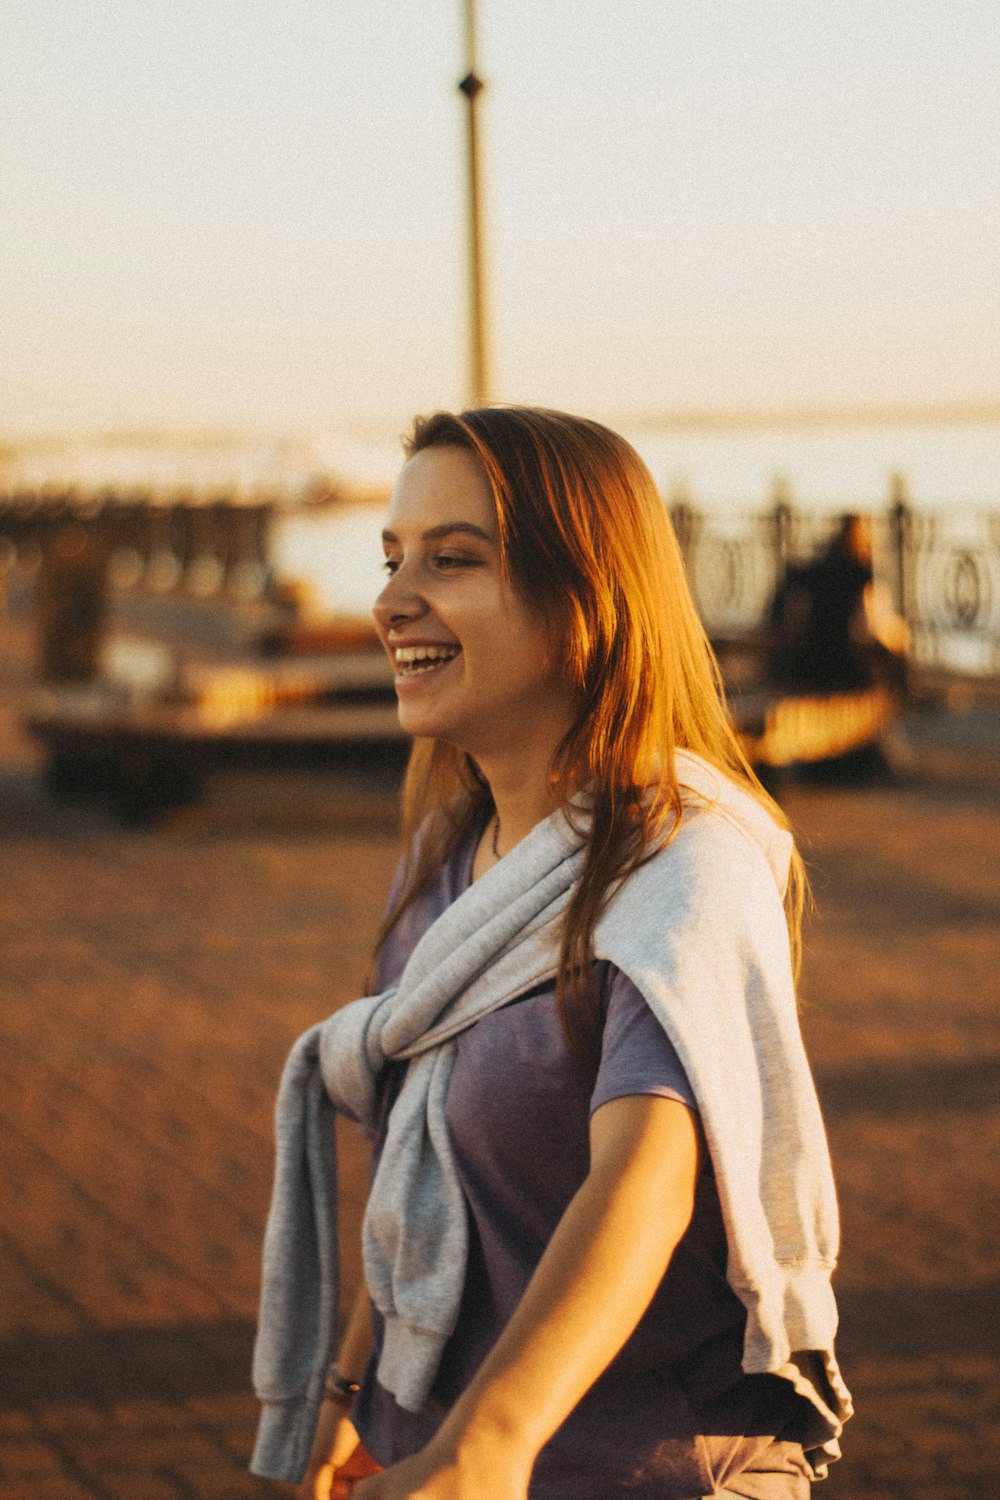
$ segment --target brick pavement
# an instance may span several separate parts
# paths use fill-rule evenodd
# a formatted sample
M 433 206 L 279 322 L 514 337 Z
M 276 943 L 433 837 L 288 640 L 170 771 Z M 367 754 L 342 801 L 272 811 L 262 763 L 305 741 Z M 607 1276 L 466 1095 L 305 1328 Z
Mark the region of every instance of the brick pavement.
M 358 991 L 378 905 L 396 854 L 391 809 L 383 797 L 352 802 L 334 777 L 313 787 L 307 816 L 296 816 L 280 780 L 249 780 L 151 835 L 122 831 L 93 810 L 49 807 L 40 796 L 30 748 L 18 738 L 9 699 L 0 714 L 0 918 L 5 936 L 0 964 L 0 1192 L 4 1206 L 0 1252 L 0 1500 L 58 1500 L 256 1497 L 288 1492 L 245 1474 L 256 1411 L 248 1381 L 260 1240 L 270 1176 L 270 1119 L 275 1081 L 289 1040 L 313 1020 Z M 828 1116 L 843 1205 L 845 1248 L 839 1280 L 844 1364 L 860 1408 L 846 1435 L 846 1456 L 821 1492 L 836 1500 L 976 1500 L 1000 1492 L 994 1441 L 998 1379 L 996 1247 L 988 1212 L 1000 1127 L 996 1074 L 1000 1035 L 995 1004 L 1000 813 L 994 791 L 916 782 L 871 790 L 792 789 L 785 800 L 802 833 L 819 903 L 806 956 L 804 1022 Z M 361 1150 L 345 1131 L 353 1198 L 345 1219 L 356 1218 L 363 1176 Z M 11 684 L 21 671 L 9 637 L 0 670 Z M 344 1235 L 349 1281 L 359 1274 L 352 1234 Z

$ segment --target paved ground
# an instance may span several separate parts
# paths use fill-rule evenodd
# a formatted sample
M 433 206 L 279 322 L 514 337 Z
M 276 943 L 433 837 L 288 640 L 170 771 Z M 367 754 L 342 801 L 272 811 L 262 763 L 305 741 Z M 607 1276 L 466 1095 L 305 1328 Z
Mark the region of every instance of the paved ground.
M 360 988 L 376 911 L 396 854 L 391 809 L 384 797 L 356 798 L 333 778 L 292 789 L 277 778 L 217 786 L 206 809 L 147 835 L 122 830 L 94 811 L 45 804 L 30 749 L 17 733 L 11 695 L 23 677 L 24 641 L 8 623 L 0 625 L 0 672 L 9 692 L 0 712 L 0 1039 L 0 1278 L 0 1500 L 226 1500 L 285 1492 L 245 1475 L 256 1410 L 248 1381 L 260 1238 L 270 1179 L 270 1116 L 276 1075 L 291 1038 Z M 785 795 L 810 860 L 818 905 L 806 958 L 804 1022 L 826 1108 L 842 1197 L 845 1246 L 840 1281 L 843 1362 L 860 1410 L 845 1437 L 846 1456 L 822 1491 L 831 1500 L 985 1500 L 1000 1492 L 996 1438 L 1000 1308 L 993 1216 L 1000 1114 L 996 988 L 1000 902 L 1000 796 L 981 775 L 962 785 L 924 779 L 873 790 L 795 789 Z M 348 1177 L 359 1185 L 363 1167 L 355 1152 Z

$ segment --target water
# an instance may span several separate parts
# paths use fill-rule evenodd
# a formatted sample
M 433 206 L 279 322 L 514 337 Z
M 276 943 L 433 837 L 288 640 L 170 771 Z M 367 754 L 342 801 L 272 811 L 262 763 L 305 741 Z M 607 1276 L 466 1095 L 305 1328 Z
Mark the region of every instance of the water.
M 683 495 L 694 507 L 731 516 L 770 507 L 779 478 L 795 507 L 818 514 L 854 510 L 878 514 L 889 507 L 894 474 L 902 474 L 913 507 L 946 514 L 951 532 L 978 531 L 978 512 L 1000 512 L 1000 424 L 960 426 L 836 429 L 782 432 L 672 433 L 622 429 L 644 457 L 667 500 Z M 350 613 L 366 613 L 382 583 L 380 533 L 386 506 L 373 501 L 318 518 L 303 515 L 286 518 L 275 537 L 279 567 L 305 579 L 318 605 Z M 327 439 L 324 451 L 340 460 L 345 477 L 367 487 L 390 486 L 403 458 L 397 441 L 345 439 L 342 444 Z
M 381 531 L 385 515 L 384 503 L 346 506 L 332 511 L 290 513 L 277 521 L 272 531 L 271 558 L 279 577 L 296 579 L 306 612 L 320 614 L 367 615 L 384 582 Z
M 711 509 L 766 507 L 779 477 L 788 485 L 793 503 L 802 509 L 822 512 L 852 510 L 878 512 L 888 507 L 894 475 L 903 475 L 911 503 L 920 509 L 1000 508 L 1000 425 L 724 433 L 636 433 L 631 437 L 667 496 L 683 490 L 695 506 Z
M 763 431 L 670 431 L 621 427 L 643 455 L 667 501 L 684 497 L 694 508 L 714 514 L 717 528 L 739 528 L 739 517 L 771 508 L 779 481 L 784 496 L 801 512 L 825 515 L 850 510 L 879 514 L 889 508 L 895 475 L 902 476 L 912 507 L 937 515 L 939 536 L 920 560 L 921 613 L 940 631 L 957 613 L 964 616 L 960 632 L 950 631 L 949 656 L 961 652 L 964 670 L 993 669 L 1000 647 L 1000 421 L 978 424 L 855 426 Z M 77 487 L 81 492 L 141 488 L 163 497 L 184 489 L 194 497 L 276 495 L 291 503 L 326 483 L 360 494 L 385 496 L 402 462 L 401 444 L 393 434 L 362 435 L 343 426 L 281 438 L 265 434 L 192 434 L 51 440 L 10 448 L 0 455 L 0 489 Z M 367 615 L 383 580 L 380 540 L 385 500 L 368 500 L 330 511 L 286 515 L 274 529 L 274 557 L 280 574 L 298 579 L 317 612 Z
M 621 429 L 646 460 L 666 497 L 682 491 L 696 507 L 715 510 L 764 508 L 770 503 L 778 477 L 790 487 L 792 501 L 803 509 L 824 512 L 852 509 L 877 512 L 887 506 L 894 474 L 903 475 L 912 501 L 919 508 L 939 510 L 970 506 L 1000 509 L 1000 423 L 881 427 L 848 427 L 782 431 L 721 431 L 665 432 L 649 428 Z M 403 459 L 397 440 L 363 441 L 346 433 L 342 441 L 327 441 L 326 451 L 348 477 L 362 483 L 389 486 Z
M 641 452 L 667 497 L 684 490 L 694 506 L 710 509 L 767 507 L 779 475 L 789 486 L 794 503 L 804 509 L 827 511 L 851 508 L 876 511 L 885 508 L 894 472 L 904 475 L 913 501 L 919 508 L 1000 507 L 1000 421 L 962 424 L 833 427 L 779 431 L 657 431 L 652 428 L 621 428 Z M 392 431 L 367 435 L 344 426 L 280 437 L 263 433 L 173 433 L 37 440 L 0 449 L 0 490 L 76 487 L 83 491 L 144 489 L 161 495 L 180 490 L 207 496 L 222 493 L 250 497 L 261 492 L 295 498 L 324 477 L 362 491 L 388 490 L 402 462 L 401 443 Z

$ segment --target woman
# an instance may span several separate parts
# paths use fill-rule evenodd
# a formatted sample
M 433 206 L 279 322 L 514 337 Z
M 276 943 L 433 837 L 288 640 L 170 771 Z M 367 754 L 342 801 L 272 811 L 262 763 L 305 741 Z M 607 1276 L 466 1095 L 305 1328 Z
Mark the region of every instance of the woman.
M 355 1484 L 354 1500 L 600 1500 L 620 1493 L 663 1500 L 727 1493 L 763 1500 L 800 1500 L 831 1457 L 851 1405 L 833 1359 L 836 1211 L 825 1141 L 795 1017 L 792 952 L 796 951 L 803 875 L 783 817 L 747 769 L 726 717 L 713 658 L 690 601 L 677 548 L 651 475 L 623 439 L 593 422 L 527 408 L 491 408 L 417 422 L 383 535 L 388 579 L 374 612 L 395 671 L 401 724 L 415 739 L 404 797 L 405 855 L 378 946 L 372 994 L 305 1034 L 289 1059 L 278 1104 L 278 1160 L 254 1375 L 265 1409 L 253 1466 L 261 1473 L 305 1481 L 301 1494 L 324 1495 L 339 1474 L 384 1468 Z M 373 1135 L 375 1171 L 362 1235 L 367 1288 L 331 1365 L 335 1293 L 332 1108 L 357 1118 Z

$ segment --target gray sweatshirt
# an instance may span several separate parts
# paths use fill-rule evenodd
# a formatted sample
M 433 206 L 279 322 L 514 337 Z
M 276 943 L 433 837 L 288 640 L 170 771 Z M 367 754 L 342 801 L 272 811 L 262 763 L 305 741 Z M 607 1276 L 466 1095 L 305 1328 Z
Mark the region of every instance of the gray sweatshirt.
M 426 1399 L 461 1302 L 467 1252 L 467 1216 L 445 1129 L 444 1107 L 458 1032 L 555 973 L 558 925 L 584 857 L 577 838 L 559 813 L 545 821 L 446 910 L 416 946 L 396 989 L 352 1003 L 299 1039 L 287 1062 L 278 1098 L 275 1187 L 265 1240 L 261 1312 L 254 1362 L 254 1385 L 264 1406 L 252 1468 L 271 1477 L 298 1480 L 308 1460 L 337 1318 L 336 1183 L 332 1113 L 335 1108 L 372 1127 L 378 1075 L 388 1058 L 410 1061 L 396 1101 L 362 1229 L 368 1288 L 386 1323 L 378 1379 L 403 1408 L 418 1411 Z M 829 1281 L 837 1250 L 837 1211 L 824 1131 L 799 1032 L 782 901 L 792 841 L 751 797 L 695 756 L 680 751 L 676 760 L 689 811 L 670 845 L 629 877 L 603 914 L 595 934 L 595 953 L 628 974 L 668 1034 L 694 1090 L 713 1163 L 729 1244 L 728 1281 L 748 1311 L 743 1363 L 746 1373 L 781 1373 L 814 1403 L 829 1432 L 829 1454 L 852 1407 L 832 1354 L 837 1315 Z

